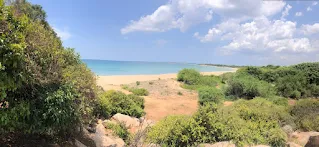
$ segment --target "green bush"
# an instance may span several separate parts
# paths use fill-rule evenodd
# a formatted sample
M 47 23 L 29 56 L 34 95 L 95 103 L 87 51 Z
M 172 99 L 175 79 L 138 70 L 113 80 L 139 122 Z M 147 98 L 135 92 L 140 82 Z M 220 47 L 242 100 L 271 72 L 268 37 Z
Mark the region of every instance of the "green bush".
M 139 86 L 140 84 L 140 82 L 138 81 L 136 81 L 136 85 Z
M 285 133 L 281 130 L 280 126 L 286 124 L 291 118 L 289 114 L 284 107 L 272 104 L 273 103 L 263 99 L 257 99 L 259 98 L 250 101 L 242 100 L 237 101 L 233 106 L 225 107 L 220 107 L 213 103 L 207 103 L 200 108 L 197 113 L 191 117 L 187 116 L 170 116 L 163 120 L 162 120 L 152 127 L 147 136 L 147 141 L 153 143 L 159 144 L 162 146 L 194 146 L 201 143 L 211 143 L 223 141 L 232 141 L 238 146 L 261 144 L 268 144 L 272 146 L 285 146 L 287 137 Z
M 180 71 L 179 72 L 177 76 L 177 80 L 183 82 L 187 84 L 192 85 L 196 84 L 199 80 L 201 75 L 200 74 L 199 72 L 193 69 L 184 69 Z
M 252 98 L 260 96 L 263 97 L 268 97 L 272 95 L 274 95 L 275 91 L 273 87 L 268 83 L 264 81 L 259 80 L 251 76 L 243 74 L 238 74 L 228 81 L 228 85 L 225 90 L 226 96 L 234 96 L 242 98 L 252 99 Z
M 213 87 L 203 87 L 198 90 L 199 100 L 199 104 L 202 105 L 205 103 L 210 102 L 212 102 L 218 104 L 222 102 L 225 96 L 224 95 L 222 91 Z
M 128 130 L 125 125 L 125 123 L 121 122 L 118 123 L 120 124 L 108 123 L 106 124 L 107 128 L 112 130 L 114 134 L 121 138 L 126 142 L 129 141 L 130 134 Z
M 149 93 L 146 89 L 142 88 L 131 88 L 129 91 L 138 96 L 145 96 L 149 95 Z
M 191 129 L 195 122 L 194 121 L 191 117 L 187 116 L 168 116 L 160 121 L 154 126 L 152 126 L 150 130 L 147 134 L 147 141 L 153 143 L 160 144 L 158 145 L 166 147 L 173 146 L 190 146 L 195 144 L 192 140 L 193 135 L 191 134 L 192 130 Z M 196 133 L 196 129 L 195 128 L 194 133 Z
M 179 95 L 183 95 L 183 93 L 179 91 L 177 94 Z
M 283 97 L 275 96 L 273 96 L 269 98 L 265 98 L 268 100 L 272 102 L 277 105 L 286 106 L 288 106 L 288 99 Z
M 292 107 L 290 112 L 293 117 L 294 117 L 295 121 L 296 124 L 298 128 L 307 131 L 319 131 L 319 102 L 318 100 L 310 99 L 301 99 L 303 100 L 298 100 L 296 104 Z
M 306 79 L 302 74 L 298 74 L 296 75 L 290 75 L 279 78 L 276 82 L 276 87 L 279 95 L 286 97 L 297 98 L 297 99 L 304 95 L 306 86 Z
M 119 113 L 127 115 L 136 117 L 140 117 L 144 115 L 145 113 L 143 109 L 144 107 L 144 99 L 137 96 L 131 95 L 126 95 L 123 93 L 119 91 L 110 90 L 101 94 L 99 98 L 99 108 L 96 113 L 103 117 L 108 118 L 117 113 Z
M 221 77 L 221 81 L 222 83 L 226 84 L 228 80 L 229 80 L 233 77 L 234 73 L 228 72 L 226 73 L 225 73 L 219 76 Z
M 8 104 L 7 108 L 0 111 L 0 135 L 10 132 L 12 134 L 24 134 L 51 135 L 57 138 L 77 132 L 77 128 L 82 124 L 86 124 L 94 120 L 92 112 L 96 103 L 98 88 L 96 85 L 95 75 L 90 71 L 80 59 L 79 55 L 75 53 L 73 49 L 63 47 L 60 39 L 47 22 L 45 13 L 40 5 L 33 5 L 25 1 L 13 1 L 6 6 L 3 0 L 0 0 L 0 41 L 0 101 Z

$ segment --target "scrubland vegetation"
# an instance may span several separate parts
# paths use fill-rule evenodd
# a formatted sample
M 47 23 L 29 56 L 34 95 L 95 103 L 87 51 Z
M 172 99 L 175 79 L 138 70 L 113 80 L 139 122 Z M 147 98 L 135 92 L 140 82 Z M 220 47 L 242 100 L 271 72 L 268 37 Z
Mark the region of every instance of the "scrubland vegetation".
M 198 102 L 200 107 L 197 113 L 191 116 L 170 116 L 153 126 L 148 133 L 148 141 L 166 146 L 191 146 L 203 143 L 210 143 L 222 141 L 231 141 L 239 146 L 263 144 L 267 144 L 273 146 L 285 146 L 288 136 L 282 128 L 287 125 L 291 126 L 294 130 L 307 131 L 318 131 L 319 123 L 319 107 L 318 94 L 319 63 L 305 63 L 286 67 L 275 66 L 253 67 L 244 67 L 240 69 L 235 73 L 226 73 L 220 76 L 204 76 L 192 69 L 185 69 L 179 72 L 177 80 L 183 82 L 182 87 L 197 90 L 199 97 Z M 230 106 L 223 106 L 223 100 L 237 100 Z M 297 100 L 296 105 L 288 105 L 288 98 Z
M 97 118 L 109 118 L 116 113 L 120 113 L 136 117 L 141 117 L 145 114 L 143 97 L 149 94 L 147 90 L 122 86 L 133 93 L 128 95 L 118 91 L 104 91 L 96 85 L 95 76 L 80 59 L 79 55 L 73 49 L 63 47 L 60 39 L 46 21 L 46 15 L 41 6 L 31 4 L 23 0 L 14 1 L 5 5 L 3 0 L 0 0 L 0 136 L 2 140 L 11 139 L 16 135 L 41 136 L 48 136 L 54 140 L 65 140 L 77 133 L 86 125 L 94 124 Z M 240 68 L 236 73 L 226 73 L 220 76 L 203 76 L 198 71 L 191 69 L 185 69 L 179 72 L 177 80 L 183 83 L 182 87 L 198 91 L 198 101 L 199 109 L 193 116 L 169 116 L 152 127 L 148 129 L 145 141 L 165 146 L 190 146 L 202 143 L 211 143 L 219 141 L 232 141 L 240 146 L 259 144 L 268 144 L 272 146 L 284 146 L 287 140 L 287 135 L 281 127 L 288 125 L 295 130 L 308 131 L 319 131 L 319 70 L 319 63 L 305 63 L 296 65 L 284 67 L 277 66 L 247 67 Z M 124 125 L 109 125 L 113 132 L 127 141 L 129 134 Z M 224 100 L 234 100 L 233 104 L 229 106 L 223 106 Z M 288 105 L 288 98 L 297 100 L 296 105 Z M 184 93 L 178 92 L 177 94 L 182 97 Z M 141 85 L 137 80 L 136 85 Z
M 64 48 L 60 39 L 50 26 L 46 20 L 46 14 L 40 5 L 33 5 L 23 0 L 17 0 L 5 4 L 3 0 L 0 0 L 0 136 L 1 140 L 14 145 L 16 140 L 24 140 L 15 136 L 26 136 L 26 139 L 31 139 L 38 136 L 48 136 L 46 142 L 56 141 L 61 142 L 78 133 L 83 126 L 93 124 L 98 117 L 108 118 L 116 113 L 121 113 L 136 117 L 140 117 L 144 115 L 144 99 L 133 94 L 127 95 L 123 93 L 114 91 L 109 91 L 105 92 L 96 85 L 96 77 L 86 66 L 80 59 L 79 55 L 71 48 Z M 146 95 L 147 91 L 139 89 L 133 89 L 134 93 L 138 95 Z

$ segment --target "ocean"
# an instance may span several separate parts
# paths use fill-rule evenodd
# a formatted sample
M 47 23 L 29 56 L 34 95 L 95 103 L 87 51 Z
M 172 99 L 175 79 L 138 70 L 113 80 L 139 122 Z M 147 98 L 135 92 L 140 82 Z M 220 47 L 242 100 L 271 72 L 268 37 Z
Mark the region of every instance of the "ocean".
M 88 67 L 96 74 L 101 76 L 110 75 L 144 75 L 161 74 L 176 73 L 181 70 L 185 68 L 190 68 L 195 69 L 201 72 L 225 71 L 231 71 L 232 69 L 231 68 L 223 67 L 207 66 L 203 66 L 196 64 L 181 63 L 159 62 L 151 62 L 129 61 L 119 61 L 101 60 L 83 59 L 82 61 L 87 64 Z

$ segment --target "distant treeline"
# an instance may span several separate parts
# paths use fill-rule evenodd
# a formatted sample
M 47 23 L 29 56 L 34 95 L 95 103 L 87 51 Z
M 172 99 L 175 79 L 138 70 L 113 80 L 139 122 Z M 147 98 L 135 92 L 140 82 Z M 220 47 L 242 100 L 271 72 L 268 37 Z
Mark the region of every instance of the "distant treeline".
M 198 64 L 200 65 L 211 66 L 224 67 L 237 68 L 247 67 L 248 66 L 240 65 L 232 65 L 218 64 Z

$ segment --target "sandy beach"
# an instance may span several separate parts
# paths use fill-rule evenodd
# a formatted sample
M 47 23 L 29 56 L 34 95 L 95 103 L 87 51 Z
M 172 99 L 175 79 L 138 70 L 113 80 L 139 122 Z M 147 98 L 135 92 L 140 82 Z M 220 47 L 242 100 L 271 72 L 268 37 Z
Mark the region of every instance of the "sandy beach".
M 105 76 L 98 76 L 98 81 L 97 79 L 98 85 L 99 85 L 103 87 L 107 85 L 115 85 L 128 84 L 133 83 L 137 81 L 149 81 L 161 79 L 170 79 L 175 78 L 177 77 L 177 73 L 171 73 L 173 74 L 168 74 L 150 75 L 123 75 Z M 231 71 L 226 71 L 208 72 L 201 72 L 201 74 L 206 75 L 220 75 L 227 72 L 234 72 L 238 69 L 235 68 Z

